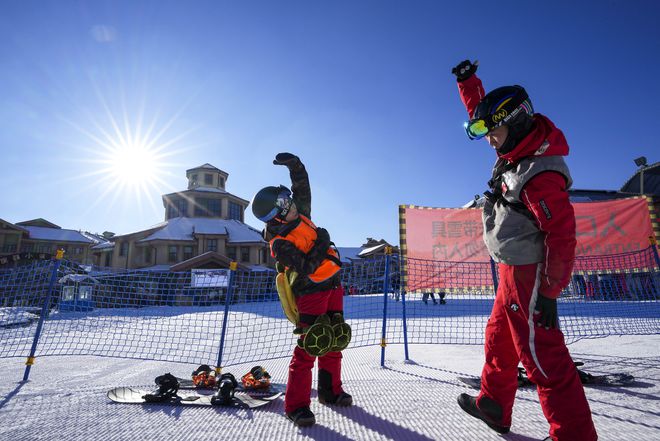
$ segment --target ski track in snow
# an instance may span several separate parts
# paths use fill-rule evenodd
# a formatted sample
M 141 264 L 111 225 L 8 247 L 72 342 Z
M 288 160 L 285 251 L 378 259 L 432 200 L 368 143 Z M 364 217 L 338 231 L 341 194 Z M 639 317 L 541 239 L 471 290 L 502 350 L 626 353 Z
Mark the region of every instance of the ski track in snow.
M 111 388 L 117 386 L 139 386 L 149 388 L 156 376 L 169 371 L 185 378 L 196 366 L 186 364 L 86 356 L 49 357 L 37 358 L 28 383 L 20 384 L 24 367 L 22 358 L 0 359 L 0 440 L 35 440 L 266 440 L 504 440 L 519 441 L 540 440 L 547 436 L 548 427 L 540 408 L 535 390 L 530 388 L 518 390 L 511 433 L 502 437 L 461 411 L 455 400 L 460 392 L 475 392 L 456 380 L 457 376 L 478 375 L 483 361 L 483 347 L 476 345 L 410 345 L 410 362 L 403 361 L 403 346 L 391 344 L 386 351 L 386 369 L 380 368 L 380 347 L 374 346 L 345 350 L 343 374 L 345 389 L 354 396 L 355 406 L 348 408 L 325 407 L 316 401 L 316 391 L 312 392 L 312 409 L 316 415 L 318 425 L 300 430 L 283 417 L 283 398 L 256 410 L 218 408 L 126 405 L 109 402 L 105 394 Z M 634 388 L 586 388 L 600 440 L 647 440 L 660 439 L 660 336 L 624 336 L 580 341 L 568 346 L 575 360 L 584 361 L 586 370 L 592 373 L 630 372 L 639 382 Z M 262 363 L 279 383 L 286 381 L 288 357 Z M 241 375 L 249 370 L 252 364 L 227 367 L 225 371 Z

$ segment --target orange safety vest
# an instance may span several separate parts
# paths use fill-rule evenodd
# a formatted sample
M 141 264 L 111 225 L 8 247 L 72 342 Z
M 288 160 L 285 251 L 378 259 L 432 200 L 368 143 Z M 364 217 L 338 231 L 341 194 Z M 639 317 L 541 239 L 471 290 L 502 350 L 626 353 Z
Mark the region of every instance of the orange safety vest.
M 272 251 L 275 240 L 287 240 L 294 244 L 294 246 L 306 254 L 311 250 L 317 237 L 316 227 L 310 219 L 303 215 L 299 215 L 301 222 L 285 236 L 276 235 L 269 243 L 271 247 L 271 256 L 276 257 Z M 331 257 L 322 261 L 321 265 L 311 274 L 308 275 L 309 279 L 315 283 L 320 283 L 329 279 L 333 276 L 340 270 L 339 259 L 339 255 L 335 249 L 329 247 L 328 254 Z

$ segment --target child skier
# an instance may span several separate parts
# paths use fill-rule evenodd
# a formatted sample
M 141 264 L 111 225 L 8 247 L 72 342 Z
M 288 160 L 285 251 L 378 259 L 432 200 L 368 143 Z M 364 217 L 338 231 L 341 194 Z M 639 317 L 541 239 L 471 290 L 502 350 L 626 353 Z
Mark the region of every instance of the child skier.
M 318 356 L 318 398 L 320 403 L 342 406 L 352 406 L 352 396 L 343 391 L 341 377 L 342 351 L 350 340 L 350 328 L 343 320 L 343 289 L 340 283 L 341 263 L 325 229 L 316 227 L 311 220 L 311 193 L 307 171 L 298 157 L 289 153 L 279 153 L 272 163 L 287 166 L 292 184 L 291 191 L 284 186 L 263 188 L 253 197 L 252 210 L 257 218 L 266 223 L 264 235 L 270 244 L 272 256 L 277 260 L 276 266 L 279 272 L 286 272 L 288 280 L 292 280 L 290 288 L 295 298 L 295 305 L 285 305 L 285 311 L 298 310 L 294 320 L 297 326 L 294 332 L 301 335 L 291 360 L 285 398 L 285 415 L 298 426 L 309 426 L 315 424 L 315 418 L 310 408 L 313 365 Z

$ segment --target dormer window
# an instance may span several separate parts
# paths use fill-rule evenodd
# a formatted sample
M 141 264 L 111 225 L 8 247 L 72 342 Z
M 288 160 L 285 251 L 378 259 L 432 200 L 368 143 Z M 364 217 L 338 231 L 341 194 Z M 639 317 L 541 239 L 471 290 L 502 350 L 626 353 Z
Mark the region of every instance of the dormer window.
M 207 185 L 212 185 L 213 183 L 213 175 L 211 174 L 206 173 L 205 175 L 204 173 L 204 184 Z

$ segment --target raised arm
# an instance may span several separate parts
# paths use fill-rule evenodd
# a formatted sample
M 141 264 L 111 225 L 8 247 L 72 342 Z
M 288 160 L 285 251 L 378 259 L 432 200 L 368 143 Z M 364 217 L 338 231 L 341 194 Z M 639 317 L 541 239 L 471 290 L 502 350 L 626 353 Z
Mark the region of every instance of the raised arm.
M 452 69 L 452 73 L 456 76 L 460 96 L 470 118 L 472 118 L 478 104 L 485 95 L 485 91 L 481 81 L 476 75 L 476 71 L 478 66 L 478 61 L 470 62 L 469 60 L 465 60 Z
M 311 218 L 311 190 L 308 175 L 304 165 L 297 156 L 290 153 L 278 153 L 273 163 L 277 165 L 285 165 L 289 170 L 291 182 L 292 197 L 299 213 L 307 217 Z

